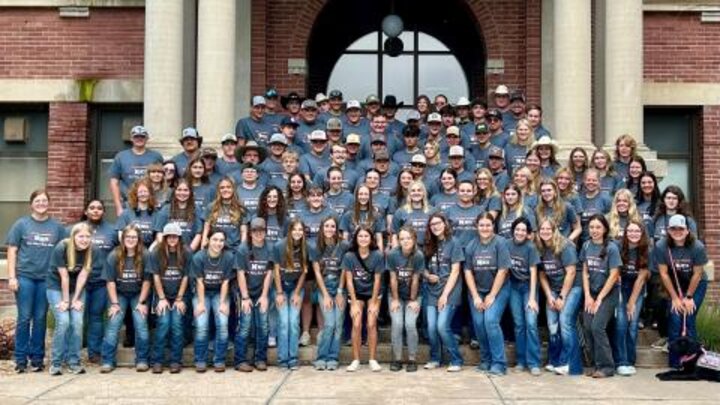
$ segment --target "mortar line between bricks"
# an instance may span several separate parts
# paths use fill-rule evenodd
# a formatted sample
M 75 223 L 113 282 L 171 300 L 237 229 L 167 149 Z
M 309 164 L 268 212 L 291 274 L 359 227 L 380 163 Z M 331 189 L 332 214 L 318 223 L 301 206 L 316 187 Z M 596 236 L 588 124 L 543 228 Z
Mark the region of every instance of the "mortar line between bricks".
M 80 377 L 79 375 L 76 375 L 64 382 L 55 386 L 51 387 L 35 396 L 28 400 L 25 404 L 29 404 L 39 399 L 43 396 L 53 391 L 70 383 L 74 381 Z
M 504 405 L 506 404 L 506 402 L 500 391 L 498 387 L 495 383 L 493 378 L 489 376 L 486 376 L 490 382 L 494 389 L 498 397 L 498 398 L 501 402 Z
M 264 404 L 268 405 L 272 403 L 275 397 L 281 389 L 285 383 L 290 377 L 292 375 L 292 371 L 288 370 L 285 374 L 282 379 L 274 388 L 272 392 Z

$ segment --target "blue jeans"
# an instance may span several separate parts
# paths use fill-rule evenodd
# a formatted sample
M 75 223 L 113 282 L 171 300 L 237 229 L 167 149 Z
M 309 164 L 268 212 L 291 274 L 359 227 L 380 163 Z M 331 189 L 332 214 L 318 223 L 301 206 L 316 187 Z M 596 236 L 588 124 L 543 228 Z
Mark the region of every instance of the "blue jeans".
M 634 366 L 636 361 L 636 346 L 638 334 L 638 327 L 640 314 L 642 309 L 645 295 L 645 288 L 640 294 L 637 299 L 633 315 L 633 319 L 629 320 L 627 313 L 627 302 L 633 290 L 633 286 L 631 286 L 621 288 L 622 294 L 618 303 L 616 314 L 613 353 L 614 358 L 617 366 Z
M 274 282 L 270 290 L 269 295 L 268 322 L 268 337 L 277 338 L 278 332 L 278 313 L 274 299 L 275 295 L 275 291 Z
M 300 331 L 300 306 L 295 307 L 291 302 L 294 289 L 290 288 L 284 291 L 285 297 L 285 304 L 281 307 L 277 307 L 278 317 L 278 340 L 277 353 L 279 366 L 288 368 L 297 366 L 298 362 L 299 341 Z M 304 289 L 300 289 L 300 298 L 304 297 Z
M 418 333 L 417 322 L 420 312 L 417 313 L 408 306 L 410 301 L 399 299 L 399 306 L 398 310 L 394 312 L 390 312 L 391 320 L 391 340 L 393 356 L 393 360 L 398 361 L 402 361 L 403 335 L 404 331 L 407 337 L 408 356 L 410 360 L 415 360 L 418 349 Z M 392 302 L 392 296 L 388 294 L 388 308 L 390 309 Z M 458 318 L 457 313 L 454 319 Z
M 104 315 L 107 308 L 107 289 L 104 283 L 99 285 L 90 285 L 86 286 L 85 293 L 86 298 L 85 305 L 85 311 L 87 318 L 87 345 L 88 357 L 97 356 L 101 355 L 101 350 L 103 337 Z
M 546 308 L 546 313 L 549 332 L 548 359 L 548 363 L 556 367 L 565 365 L 569 365 L 569 374 L 574 375 L 581 375 L 583 372 L 583 367 L 577 327 L 577 320 L 583 297 L 583 292 L 582 287 L 576 286 L 571 288 L 567 296 L 564 301 L 564 305 L 561 311 L 559 312 L 549 307 Z
M 18 278 L 19 288 L 15 294 L 17 309 L 17 316 L 15 356 L 16 364 L 20 366 L 27 366 L 28 359 L 32 365 L 43 365 L 45 350 L 46 319 L 48 307 L 46 292 L 46 281 L 31 279 L 19 274 Z
M 168 334 L 170 337 L 170 364 L 182 364 L 183 345 L 184 341 L 183 332 L 183 319 L 185 315 L 178 310 L 173 308 L 168 308 L 161 314 L 156 314 L 156 326 L 152 354 L 152 362 L 155 364 L 164 364 L 164 355 L 168 340 Z
M 69 307 L 66 311 L 60 312 L 56 306 L 62 301 L 62 294 L 60 290 L 47 289 L 47 299 L 55 320 L 55 327 L 53 335 L 51 353 L 51 366 L 62 367 L 63 361 L 67 361 L 67 365 L 76 366 L 80 365 L 80 354 L 82 347 L 83 321 L 84 315 L 83 311 L 76 311 Z M 85 298 L 84 291 L 79 298 L 83 302 Z
M 250 314 L 245 314 L 242 310 L 241 301 L 237 299 L 238 322 L 234 342 L 235 347 L 234 354 L 234 364 L 237 365 L 247 362 L 246 356 L 248 343 L 250 339 L 250 332 L 254 329 L 254 353 L 255 363 L 262 362 L 267 362 L 268 326 L 268 319 L 269 305 L 266 311 L 262 312 L 259 305 L 257 305 L 257 299 L 253 299 Z
M 450 355 L 450 365 L 455 366 L 461 366 L 464 362 L 458 346 L 458 343 L 453 334 L 451 327 L 452 320 L 457 307 L 458 306 L 447 304 L 442 311 L 438 311 L 437 305 L 431 305 L 425 306 L 428 333 L 428 337 L 430 342 L 430 360 L 438 363 L 442 363 L 442 353 L 443 345 Z
M 324 324 L 323 328 L 320 332 L 318 340 L 317 361 L 329 363 L 338 364 L 339 360 L 340 348 L 341 340 L 343 335 L 344 317 L 345 311 L 338 308 L 332 295 L 333 300 L 332 307 L 328 310 L 325 309 L 321 301 L 320 306 L 323 314 Z
M 533 368 L 540 366 L 540 345 L 537 324 L 537 319 L 538 313 L 528 308 L 528 303 L 530 296 L 530 285 L 529 281 L 525 282 L 512 280 L 510 282 L 510 306 L 514 323 L 515 344 L 516 354 L 516 362 L 518 366 Z M 534 295 L 537 303 L 537 290 Z
M 701 280 L 693 296 L 696 308 L 695 312 L 691 315 L 686 315 L 686 325 L 687 335 L 693 338 L 697 339 L 696 320 L 697 313 L 699 311 L 705 296 L 707 287 L 707 280 Z M 683 315 L 680 315 L 671 311 L 669 320 L 668 331 L 668 341 L 673 342 L 681 336 L 683 327 Z M 669 365 L 673 368 L 678 368 L 680 365 L 680 356 L 676 353 L 670 350 L 669 357 Z
M 205 291 L 205 311 L 201 314 L 195 317 L 195 328 L 194 361 L 196 366 L 200 365 L 206 366 L 208 357 L 209 325 L 209 320 L 210 312 L 212 312 L 215 324 L 215 330 L 214 365 L 225 365 L 228 342 L 228 315 L 223 314 L 219 311 L 221 302 L 219 291 Z M 196 308 L 198 304 L 198 299 L 195 295 L 193 298 L 193 308 Z
M 108 365 L 115 366 L 119 331 L 122 327 L 126 311 L 132 311 L 133 322 L 135 329 L 135 360 L 136 364 L 148 364 L 149 346 L 150 348 L 147 317 L 143 315 L 135 309 L 138 303 L 140 294 L 128 296 L 122 294 L 118 294 L 118 301 L 120 308 L 120 312 L 113 317 L 108 319 L 102 346 L 102 365 Z
M 494 371 L 505 373 L 507 365 L 506 361 L 503 332 L 500 326 L 500 321 L 507 305 L 510 294 L 510 288 L 506 282 L 498 293 L 492 306 L 486 310 L 479 310 L 474 306 L 472 297 L 470 297 L 470 306 L 476 335 L 480 348 L 480 367 Z M 479 294 L 484 299 L 487 294 Z

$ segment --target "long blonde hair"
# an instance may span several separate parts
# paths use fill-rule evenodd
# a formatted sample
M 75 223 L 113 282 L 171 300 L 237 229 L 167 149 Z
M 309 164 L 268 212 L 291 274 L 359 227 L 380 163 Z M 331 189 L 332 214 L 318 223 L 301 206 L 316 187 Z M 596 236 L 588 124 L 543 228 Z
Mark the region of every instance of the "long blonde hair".
M 539 223 L 544 217 L 551 220 L 556 224 L 560 224 L 565 216 L 566 212 L 566 202 L 561 198 L 558 187 L 555 181 L 550 179 L 543 179 L 540 184 L 540 190 L 542 186 L 551 185 L 556 196 L 549 206 L 544 200 L 541 193 L 538 199 L 538 203 L 536 207 L 536 217 Z M 545 210 L 548 208 L 552 209 L 552 216 L 545 215 Z
M 548 217 L 538 220 L 537 232 L 535 232 L 535 244 L 541 256 L 545 251 L 550 250 L 554 256 L 558 256 L 561 254 L 567 243 L 571 243 L 560 233 L 558 224 Z M 552 227 L 553 234 L 549 244 L 541 239 L 539 234 L 540 229 L 546 222 Z
M 228 205 L 230 218 L 233 224 L 240 224 L 245 212 L 245 208 L 241 203 L 235 192 L 235 185 L 231 178 L 227 177 L 223 177 L 218 183 L 215 190 L 216 194 L 215 198 L 211 205 L 211 210 L 207 221 L 212 226 L 216 224 L 224 204 L 220 192 L 220 186 L 224 183 L 229 183 L 233 189 L 233 193 Z
M 524 118 L 519 120 L 518 119 L 515 130 L 510 139 L 510 143 L 518 145 L 525 146 L 529 148 L 535 140 L 534 130 L 527 119 Z M 530 132 L 528 138 L 522 144 L 517 135 L 517 128 L 522 125 L 527 126 Z
M 74 239 L 76 235 L 83 231 L 87 232 L 90 235 L 92 235 L 92 229 L 87 223 L 83 222 L 74 225 L 71 229 L 70 235 L 66 240 L 66 250 L 67 268 L 68 272 L 73 272 L 77 263 L 76 248 Z M 87 249 L 81 271 L 90 271 L 92 264 L 92 242 Z
M 420 186 L 423 193 L 422 205 L 423 205 L 422 211 L 426 213 L 430 211 L 430 205 L 428 200 L 427 191 L 425 186 L 423 182 L 418 180 L 414 180 L 407 189 L 409 190 L 416 186 Z M 405 200 L 405 205 L 404 203 L 403 208 L 407 213 L 411 213 L 413 210 L 412 204 L 410 196 L 410 192 L 408 192 L 408 195 Z
M 617 203 L 619 198 L 624 197 L 628 203 L 628 212 L 627 214 L 628 224 L 632 221 L 643 223 L 638 212 L 637 207 L 631 192 L 627 189 L 621 189 L 616 192 L 612 202 L 611 210 L 608 215 L 609 231 L 609 236 L 616 239 L 620 232 L 620 216 L 617 210 Z
M 481 168 L 476 171 L 475 181 L 476 189 L 475 202 L 478 203 L 486 199 L 499 194 L 496 188 L 491 171 L 487 168 Z M 481 174 L 488 179 L 488 187 L 484 190 L 481 189 L 477 183 L 477 179 Z

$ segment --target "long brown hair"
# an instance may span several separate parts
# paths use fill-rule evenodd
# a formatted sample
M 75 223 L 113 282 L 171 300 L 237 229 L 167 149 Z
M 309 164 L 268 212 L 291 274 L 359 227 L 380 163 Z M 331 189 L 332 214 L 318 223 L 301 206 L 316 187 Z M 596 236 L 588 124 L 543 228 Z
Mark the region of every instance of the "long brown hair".
M 195 204 L 193 188 L 186 178 L 179 178 L 177 182 L 176 186 L 172 193 L 170 200 L 170 208 L 169 219 L 178 219 L 186 221 L 191 224 L 195 221 Z M 175 196 L 178 187 L 183 184 L 189 188 L 189 197 L 186 204 L 187 204 L 185 209 L 180 209 L 178 202 Z
M 168 246 L 167 241 L 167 237 L 170 235 L 165 235 L 161 240 L 157 247 L 156 247 L 160 265 L 160 275 L 164 276 L 169 262 L 169 258 L 171 253 Z M 185 257 L 185 248 L 181 237 L 179 237 L 178 246 L 177 244 L 175 255 L 177 268 L 183 270 L 186 258 Z
M 634 224 L 640 228 L 642 233 L 641 238 L 636 248 L 637 249 L 636 260 L 636 269 L 639 270 L 648 268 L 649 256 L 649 238 L 644 223 L 640 220 L 632 218 L 628 222 L 626 229 L 632 224 Z M 620 250 L 622 262 L 625 264 L 629 263 L 629 255 L 631 250 L 630 246 L 630 242 L 627 236 L 627 230 L 623 236 Z
M 118 277 L 122 277 L 122 274 L 125 260 L 129 255 L 124 243 L 124 239 L 128 232 L 135 232 L 138 238 L 138 242 L 134 254 L 133 263 L 134 269 L 139 279 L 142 279 L 144 271 L 143 255 L 144 253 L 144 246 L 141 239 L 141 233 L 137 226 L 133 224 L 125 226 L 121 232 L 120 243 L 116 249 L 117 255 L 117 266 L 116 270 Z
M 351 220 L 352 219 L 353 226 L 357 226 L 362 223 L 360 217 L 361 213 L 361 209 L 358 197 L 359 190 L 363 188 L 367 189 L 369 196 L 367 204 L 367 220 L 363 222 L 371 227 L 374 223 L 376 219 L 375 214 L 375 209 L 373 205 L 372 192 L 368 186 L 364 183 L 358 186 L 355 191 L 354 196 L 354 201 Z
M 288 225 L 288 236 L 287 234 L 284 256 L 285 266 L 293 266 L 293 254 L 296 248 L 300 250 L 300 262 L 303 274 L 307 273 L 307 246 L 305 232 L 297 247 L 291 234 L 294 228 L 298 225 L 304 230 L 305 226 L 299 218 L 293 218 Z
M 430 224 L 435 218 L 439 218 L 443 221 L 445 225 L 445 229 L 443 233 L 444 240 L 449 240 L 452 234 L 451 226 L 448 220 L 444 214 L 438 212 L 431 214 L 428 220 L 426 226 L 426 240 L 424 246 L 424 252 L 426 257 L 428 258 L 437 253 L 439 246 L 440 242 L 437 236 L 432 233 Z
M 235 190 L 235 183 L 227 176 L 221 179 L 218 183 L 215 190 L 215 198 L 210 207 L 210 214 L 207 220 L 211 227 L 216 224 L 224 204 L 220 191 L 220 187 L 223 183 L 227 183 L 229 182 L 233 190 Z M 233 192 L 228 205 L 230 218 L 232 223 L 240 225 L 240 223 L 245 213 L 245 209 L 234 191 Z

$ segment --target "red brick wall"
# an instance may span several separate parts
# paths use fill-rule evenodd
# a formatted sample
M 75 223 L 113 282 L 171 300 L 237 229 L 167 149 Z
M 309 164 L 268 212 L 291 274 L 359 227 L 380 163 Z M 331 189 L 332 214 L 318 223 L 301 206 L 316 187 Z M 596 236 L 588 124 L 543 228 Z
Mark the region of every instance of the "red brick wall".
M 717 214 L 720 210 L 720 161 L 720 105 L 716 106 L 704 106 L 702 110 L 702 117 L 700 122 L 701 128 L 700 162 L 699 166 L 700 170 L 700 209 L 699 218 L 702 229 L 703 241 L 707 248 L 710 257 L 714 262 L 716 267 L 715 274 L 715 280 L 720 280 L 720 218 Z M 710 284 L 707 300 L 716 303 L 720 302 L 720 283 L 716 281 Z
M 700 18 L 700 13 L 683 12 L 679 13 L 661 12 L 653 12 L 644 14 L 644 76 L 646 81 L 659 82 L 720 82 L 720 23 L 701 23 Z
M 84 103 L 50 103 L 49 110 L 48 137 L 48 167 L 47 188 L 52 198 L 51 207 L 51 214 L 66 224 L 79 220 L 82 214 L 90 180 L 89 171 L 89 138 L 88 105 Z
M 91 8 L 90 18 L 60 18 L 57 8 L 9 8 L 3 7 L 0 11 L 0 78 L 141 78 L 143 73 L 144 37 L 144 8 Z
M 505 74 L 487 75 L 487 89 L 472 89 L 477 94 L 485 94 L 499 84 L 506 84 L 512 88 L 524 89 L 533 103 L 540 100 L 540 30 L 541 0 L 507 0 L 500 2 L 489 0 L 467 0 L 468 6 L 477 19 L 481 33 L 484 37 L 487 57 L 493 59 L 505 59 Z M 306 87 L 306 76 L 287 74 L 287 58 L 306 58 L 308 42 L 314 22 L 327 0 L 252 0 L 252 68 L 251 89 L 254 95 L 263 92 L 267 86 L 274 85 L 281 92 L 297 91 L 304 95 Z

